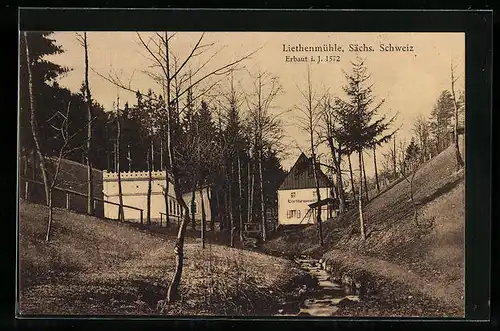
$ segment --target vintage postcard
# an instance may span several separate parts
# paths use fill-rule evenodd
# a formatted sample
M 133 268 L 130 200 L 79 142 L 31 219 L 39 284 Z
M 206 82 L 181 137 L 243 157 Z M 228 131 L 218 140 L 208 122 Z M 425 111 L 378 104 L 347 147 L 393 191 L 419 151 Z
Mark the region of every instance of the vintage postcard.
M 463 317 L 465 308 L 464 238 L 465 234 L 465 33 L 261 32 L 97 31 L 20 32 L 19 151 L 19 315 L 267 316 L 392 317 Z

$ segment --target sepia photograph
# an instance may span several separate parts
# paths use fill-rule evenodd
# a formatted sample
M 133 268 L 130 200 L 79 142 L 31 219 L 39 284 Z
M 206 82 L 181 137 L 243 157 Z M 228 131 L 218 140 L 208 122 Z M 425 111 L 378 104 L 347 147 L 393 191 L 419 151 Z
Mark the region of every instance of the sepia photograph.
M 465 317 L 465 73 L 465 32 L 394 32 L 68 31 L 19 31 L 18 188 L 18 316 L 240 316 L 284 318 L 289 317 Z

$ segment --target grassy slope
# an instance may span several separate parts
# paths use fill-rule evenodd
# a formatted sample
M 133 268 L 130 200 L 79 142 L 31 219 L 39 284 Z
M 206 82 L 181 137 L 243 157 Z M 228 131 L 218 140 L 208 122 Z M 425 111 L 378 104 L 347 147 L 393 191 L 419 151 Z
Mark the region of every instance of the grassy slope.
M 46 207 L 21 201 L 20 208 L 20 313 L 26 314 L 158 314 L 156 307 L 158 301 L 165 298 L 167 286 L 175 267 L 173 249 L 174 241 L 149 234 L 125 224 L 102 220 L 61 210 L 56 210 L 52 242 L 44 243 L 44 234 L 46 227 Z M 204 251 L 194 239 L 188 239 L 185 246 L 185 262 L 180 291 L 182 298 L 175 304 L 169 306 L 165 314 L 258 314 L 286 295 L 286 283 L 303 274 L 286 260 L 253 252 L 237 250 L 210 244 Z
M 348 212 L 342 218 L 330 220 L 324 223 L 325 247 L 319 247 L 316 227 L 312 226 L 294 234 L 277 238 L 267 243 L 264 250 L 271 253 L 286 252 L 295 254 L 307 253 L 325 258 L 344 272 L 368 274 L 373 278 L 381 277 L 386 282 L 397 282 L 404 291 L 419 293 L 426 297 L 437 301 L 448 314 L 463 314 L 464 272 L 464 244 L 465 208 L 464 175 L 463 170 L 455 172 L 454 150 L 451 147 L 422 166 L 415 177 L 415 197 L 419 206 L 420 222 L 426 224 L 434 223 L 431 229 L 417 228 L 412 219 L 412 206 L 409 199 L 408 182 L 400 180 L 372 200 L 363 210 L 368 237 L 365 243 L 360 239 L 359 222 L 359 213 L 354 210 Z

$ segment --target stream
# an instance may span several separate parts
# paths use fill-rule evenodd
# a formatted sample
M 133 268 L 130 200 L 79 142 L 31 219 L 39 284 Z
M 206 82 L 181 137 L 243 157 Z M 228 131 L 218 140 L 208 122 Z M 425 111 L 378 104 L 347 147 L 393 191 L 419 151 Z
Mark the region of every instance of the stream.
M 335 315 L 340 305 L 353 303 L 360 300 L 357 291 L 350 288 L 350 287 L 333 282 L 328 273 L 323 267 L 321 263 L 317 260 L 303 256 L 295 261 L 301 268 L 317 279 L 318 283 L 316 288 L 311 291 L 306 289 L 304 284 L 300 290 L 309 291 L 306 299 L 297 306 L 297 303 L 283 303 L 275 316 L 330 316 Z

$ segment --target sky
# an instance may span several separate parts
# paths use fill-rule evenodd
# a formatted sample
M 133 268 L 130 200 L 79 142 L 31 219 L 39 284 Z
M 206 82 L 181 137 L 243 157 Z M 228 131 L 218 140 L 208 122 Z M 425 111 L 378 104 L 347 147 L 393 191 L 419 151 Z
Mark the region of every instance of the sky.
M 192 70 L 207 62 L 206 66 L 195 77 L 200 77 L 217 68 L 251 53 L 256 53 L 239 65 L 239 70 L 234 74 L 235 87 L 241 91 L 252 92 L 252 82 L 249 73 L 266 72 L 279 79 L 283 92 L 275 98 L 270 113 L 281 114 L 285 135 L 283 142 L 288 148 L 282 159 L 283 169 L 290 169 L 302 151 L 308 153 L 308 134 L 300 129 L 299 121 L 300 113 L 296 108 L 303 105 L 303 97 L 299 90 L 305 91 L 307 72 L 310 68 L 313 90 L 318 98 L 327 91 L 334 97 L 345 97 L 342 87 L 346 82 L 343 71 L 350 71 L 352 60 L 359 56 L 365 60 L 376 101 L 385 100 L 380 112 L 389 116 L 398 114 L 393 128 L 399 128 L 396 138 L 410 140 L 413 120 L 420 114 L 428 117 L 441 91 L 451 88 L 450 69 L 452 63 L 456 65 L 457 89 L 463 91 L 465 76 L 465 35 L 461 33 L 370 33 L 264 32 L 206 32 L 203 38 L 204 53 L 196 57 L 185 69 Z M 87 32 L 89 48 L 89 80 L 93 96 L 107 110 L 111 110 L 118 95 L 121 102 L 135 103 L 135 95 L 118 87 L 100 76 L 116 76 L 126 85 L 135 90 L 145 91 L 149 88 L 159 92 L 159 87 L 144 71 L 153 71 L 151 57 L 140 42 L 137 32 Z M 48 57 L 50 61 L 69 67 L 73 70 L 60 79 L 60 84 L 76 92 L 81 85 L 84 77 L 84 51 L 77 38 L 77 32 L 56 32 L 51 37 L 63 48 L 64 53 Z M 171 37 L 170 50 L 182 62 L 203 32 L 168 32 Z M 298 45 L 307 46 L 336 45 L 338 51 L 320 51 L 300 52 L 283 51 Z M 413 51 L 381 51 L 380 46 L 405 46 Z M 367 176 L 372 176 L 374 167 L 367 154 L 365 165 Z M 151 36 L 158 40 L 153 32 L 138 32 L 146 43 Z M 353 45 L 364 45 L 373 47 L 373 51 L 356 51 Z M 328 150 L 324 146 L 319 149 L 320 160 L 326 161 Z M 230 83 L 226 79 L 216 91 L 224 94 Z M 383 146 L 377 152 L 377 159 L 381 160 L 388 146 Z M 308 58 L 309 62 L 293 62 L 292 56 Z M 211 85 L 218 77 L 200 83 L 200 88 Z M 315 59 L 322 55 L 323 63 L 310 62 L 311 56 Z M 353 169 L 358 168 L 357 161 L 353 159 Z M 246 111 L 243 103 L 242 114 Z

